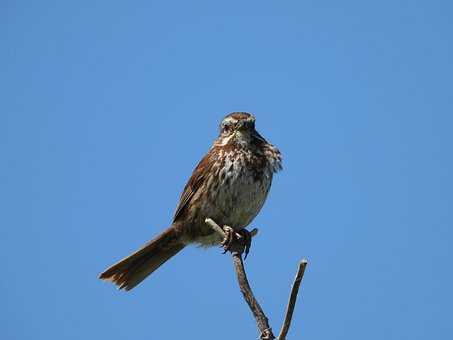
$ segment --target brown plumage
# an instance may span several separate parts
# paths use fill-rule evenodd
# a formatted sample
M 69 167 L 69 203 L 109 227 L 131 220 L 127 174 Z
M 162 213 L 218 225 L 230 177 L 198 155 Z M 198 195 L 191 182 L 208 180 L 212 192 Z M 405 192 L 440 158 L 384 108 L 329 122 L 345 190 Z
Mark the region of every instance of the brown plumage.
M 100 275 L 100 279 L 108 280 L 117 285 L 119 289 L 129 290 L 133 288 L 169 259 L 183 249 L 185 245 L 180 241 L 176 227 L 171 226 L 141 248 L 132 254 L 118 262 L 109 268 Z
M 209 151 L 198 164 L 184 189 L 174 216 L 172 225 L 140 249 L 112 266 L 100 275 L 101 279 L 112 281 L 122 289 L 131 290 L 159 267 L 189 244 L 196 243 L 206 246 L 218 245 L 222 240 L 204 222 L 209 216 L 220 225 L 227 225 L 239 230 L 246 227 L 259 212 L 265 201 L 272 182 L 273 173 L 281 169 L 281 155 L 277 148 L 267 142 L 255 129 L 255 119 L 253 115 L 243 112 L 236 112 L 226 116 L 220 126 L 220 134 Z

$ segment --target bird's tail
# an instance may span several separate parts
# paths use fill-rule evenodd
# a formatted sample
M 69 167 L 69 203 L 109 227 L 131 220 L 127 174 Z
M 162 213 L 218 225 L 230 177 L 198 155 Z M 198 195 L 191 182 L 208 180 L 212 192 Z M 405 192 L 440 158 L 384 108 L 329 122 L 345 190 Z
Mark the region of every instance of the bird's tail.
M 133 288 L 141 282 L 164 263 L 183 249 L 185 245 L 181 241 L 177 228 L 171 226 L 145 245 L 140 249 L 112 266 L 100 274 L 99 278 L 110 281 L 119 286 L 118 289 L 124 289 L 127 291 Z

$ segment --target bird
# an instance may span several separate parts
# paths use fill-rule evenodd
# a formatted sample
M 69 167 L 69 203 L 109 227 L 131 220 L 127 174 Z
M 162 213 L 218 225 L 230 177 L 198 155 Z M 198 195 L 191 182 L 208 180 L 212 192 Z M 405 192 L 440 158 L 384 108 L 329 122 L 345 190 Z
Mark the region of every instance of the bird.
M 180 197 L 171 225 L 138 250 L 111 266 L 99 275 L 100 279 L 110 281 L 122 289 L 128 291 L 135 287 L 162 265 L 190 244 L 194 244 L 206 247 L 222 244 L 222 237 L 204 222 L 209 217 L 220 225 L 229 226 L 234 232 L 247 233 L 247 227 L 258 214 L 266 200 L 271 186 L 274 174 L 283 168 L 281 152 L 258 133 L 255 127 L 256 118 L 253 114 L 245 112 L 232 112 L 223 118 L 219 127 L 219 134 L 208 151 L 195 168 Z

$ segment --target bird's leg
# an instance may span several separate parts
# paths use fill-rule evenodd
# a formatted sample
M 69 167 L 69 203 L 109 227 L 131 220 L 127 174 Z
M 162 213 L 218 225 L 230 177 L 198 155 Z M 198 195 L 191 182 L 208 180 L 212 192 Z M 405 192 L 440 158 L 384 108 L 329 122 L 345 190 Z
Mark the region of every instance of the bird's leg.
M 242 242 L 244 247 L 244 251 L 245 255 L 244 256 L 244 260 L 246 259 L 249 253 L 251 246 L 252 237 L 251 232 L 244 228 L 244 229 L 239 230 L 238 233 L 243 239 Z
M 221 248 L 222 246 L 224 250 L 223 254 L 224 254 L 228 251 L 231 250 L 232 245 L 235 239 L 237 239 L 236 234 L 236 233 L 233 228 L 232 228 L 228 226 L 225 226 L 222 228 L 225 234 L 225 238 L 223 239 L 221 243 Z
M 228 250 L 232 252 L 235 251 L 241 253 L 245 253 L 244 259 L 246 258 L 249 252 L 251 245 L 252 234 L 246 229 L 242 229 L 236 232 L 234 229 L 228 226 L 224 226 L 223 229 L 225 236 L 224 240 L 220 243 L 223 248 L 225 254 Z

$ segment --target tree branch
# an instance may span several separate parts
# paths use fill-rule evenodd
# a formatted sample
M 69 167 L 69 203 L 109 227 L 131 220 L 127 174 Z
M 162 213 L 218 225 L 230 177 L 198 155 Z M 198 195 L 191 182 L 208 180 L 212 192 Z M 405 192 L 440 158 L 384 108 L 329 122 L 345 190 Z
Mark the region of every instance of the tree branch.
M 245 299 L 255 318 L 258 328 L 261 333 L 260 339 L 267 340 L 275 339 L 267 317 L 256 299 L 250 287 L 245 271 L 244 267 L 241 253 L 237 252 L 232 252 L 233 261 L 240 289 Z
M 239 237 L 233 240 L 234 243 L 230 249 L 240 289 L 246 301 L 256 320 L 257 326 L 261 333 L 260 340 L 270 340 L 275 339 L 267 317 L 256 299 L 250 287 L 245 270 L 242 255 L 245 246 L 244 242 L 245 240 L 240 238 L 240 234 Z M 278 339 L 281 340 L 286 340 L 286 336 L 289 330 L 296 301 L 299 289 L 305 270 L 307 263 L 305 259 L 300 262 L 298 271 L 294 282 L 292 288 L 288 304 L 284 323 L 280 332 Z M 212 229 L 224 238 L 226 237 L 224 230 L 214 221 L 208 217 L 205 221 Z M 252 237 L 256 236 L 259 230 L 255 228 L 250 232 Z
M 278 337 L 279 340 L 286 340 L 286 336 L 288 332 L 290 327 L 294 309 L 300 285 L 301 284 L 307 263 L 308 263 L 306 259 L 303 259 L 299 264 L 299 268 L 293 283 L 288 303 L 284 322 L 282 328 Z

